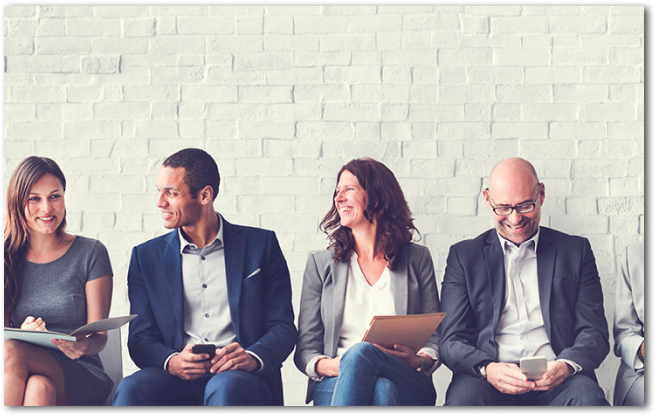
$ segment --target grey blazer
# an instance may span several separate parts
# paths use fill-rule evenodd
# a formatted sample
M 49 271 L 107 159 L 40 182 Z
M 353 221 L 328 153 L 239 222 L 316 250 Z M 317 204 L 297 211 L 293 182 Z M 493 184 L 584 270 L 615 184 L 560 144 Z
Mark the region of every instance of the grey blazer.
M 299 331 L 294 361 L 298 369 L 304 374 L 308 363 L 315 357 L 321 355 L 335 357 L 342 324 L 349 262 L 341 263 L 334 261 L 331 250 L 324 250 L 309 254 L 304 274 L 298 323 Z M 433 313 L 441 310 L 432 258 L 427 247 L 412 243 L 406 246 L 396 270 L 389 274 L 394 297 L 396 315 Z M 439 351 L 439 339 L 436 331 L 424 346 Z M 306 402 L 311 402 L 316 381 L 309 379 Z
M 634 370 L 634 360 L 637 352 L 644 339 L 644 242 L 627 246 L 621 258 L 616 288 L 616 299 L 614 321 L 614 349 L 615 355 L 621 358 L 621 362 L 616 380 L 614 396 L 614 405 L 621 405 L 624 401 L 629 389 L 638 378 L 643 376 Z

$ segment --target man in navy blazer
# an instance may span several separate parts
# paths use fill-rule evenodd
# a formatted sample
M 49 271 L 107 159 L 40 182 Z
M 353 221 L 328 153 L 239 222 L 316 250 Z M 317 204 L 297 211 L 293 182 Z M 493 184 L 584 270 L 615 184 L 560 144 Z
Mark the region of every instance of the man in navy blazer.
M 161 211 L 165 227 L 174 231 L 134 247 L 128 273 L 128 285 L 131 313 L 139 315 L 130 323 L 128 342 L 130 357 L 142 369 L 122 380 L 113 399 L 113 405 L 283 405 L 283 396 L 280 370 L 282 363 L 294 348 L 297 335 L 291 303 L 291 288 L 288 268 L 275 235 L 272 231 L 230 224 L 213 210 L 213 202 L 217 194 L 220 179 L 216 164 L 210 155 L 199 149 L 183 149 L 165 160 L 157 180 L 159 195 L 157 206 Z M 216 344 L 213 353 L 192 353 L 194 344 Z
M 540 183 L 534 168 L 527 160 L 513 158 L 500 161 L 490 173 L 489 187 L 482 192 L 493 217 L 496 227 L 473 239 L 460 242 L 450 248 L 441 294 L 442 306 L 447 315 L 439 328 L 441 335 L 440 356 L 454 374 L 446 395 L 446 405 L 608 405 L 602 389 L 597 384 L 594 372 L 609 352 L 608 326 L 604 315 L 602 290 L 591 247 L 587 239 L 562 233 L 539 225 L 545 194 L 544 184 Z M 547 359 L 546 371 L 539 377 L 529 380 L 518 365 L 521 358 L 543 356 Z

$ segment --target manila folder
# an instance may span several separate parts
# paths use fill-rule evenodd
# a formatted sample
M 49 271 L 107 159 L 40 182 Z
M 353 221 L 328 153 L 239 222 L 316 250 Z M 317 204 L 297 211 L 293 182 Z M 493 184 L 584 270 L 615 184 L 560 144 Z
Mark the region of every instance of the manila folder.
M 367 331 L 361 341 L 366 342 L 375 343 L 387 348 L 393 349 L 393 344 L 402 344 L 411 348 L 415 353 L 422 348 L 437 328 L 445 316 L 445 312 L 437 313 L 393 316 L 374 316 Z

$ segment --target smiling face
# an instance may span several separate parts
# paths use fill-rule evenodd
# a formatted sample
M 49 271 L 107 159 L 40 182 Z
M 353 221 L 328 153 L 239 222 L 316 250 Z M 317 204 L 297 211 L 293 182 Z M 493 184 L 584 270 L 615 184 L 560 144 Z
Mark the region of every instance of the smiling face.
M 184 180 L 185 168 L 177 168 L 163 167 L 158 176 L 156 185 L 159 193 L 157 202 L 157 206 L 161 211 L 165 228 L 170 229 L 192 226 L 196 224 L 200 219 L 202 215 L 202 206 L 197 198 L 193 198 L 187 185 Z
M 368 225 L 371 223 L 365 218 L 364 211 L 367 206 L 367 193 L 360 184 L 356 176 L 346 169 L 341 174 L 335 192 L 334 203 L 340 217 L 340 224 L 344 227 L 352 228 L 362 225 Z
M 509 159 L 498 164 L 490 175 L 490 182 L 489 191 L 484 193 L 486 203 L 492 214 L 498 233 L 504 238 L 518 245 L 533 237 L 537 232 L 541 217 L 541 207 L 544 201 L 545 193 L 544 185 L 538 182 L 537 178 L 527 166 L 528 162 L 521 159 Z M 537 202 L 533 211 L 521 215 L 514 209 L 510 215 L 499 216 L 493 212 L 492 207 L 513 206 L 534 203 L 537 195 Z
M 65 209 L 64 190 L 62 184 L 59 179 L 50 173 L 46 173 L 35 182 L 29 192 L 27 204 L 25 206 L 25 216 L 30 232 L 45 234 L 55 234 L 65 217 L 66 207 Z

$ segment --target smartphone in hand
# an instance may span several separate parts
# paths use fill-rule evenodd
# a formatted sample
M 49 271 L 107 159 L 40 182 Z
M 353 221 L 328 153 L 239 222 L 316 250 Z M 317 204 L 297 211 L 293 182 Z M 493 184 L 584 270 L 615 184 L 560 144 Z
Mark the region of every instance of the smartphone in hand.
M 529 380 L 536 380 L 541 379 L 546 371 L 547 361 L 545 357 L 541 356 L 537 356 L 535 357 L 525 357 L 520 359 L 520 368 L 521 372 L 525 374 Z
M 209 359 L 213 358 L 215 355 L 216 350 L 216 346 L 213 344 L 196 344 L 192 346 L 192 348 L 191 352 L 195 354 L 209 354 Z

